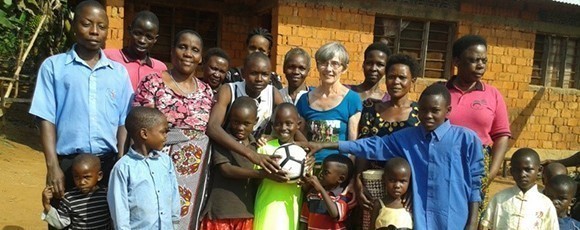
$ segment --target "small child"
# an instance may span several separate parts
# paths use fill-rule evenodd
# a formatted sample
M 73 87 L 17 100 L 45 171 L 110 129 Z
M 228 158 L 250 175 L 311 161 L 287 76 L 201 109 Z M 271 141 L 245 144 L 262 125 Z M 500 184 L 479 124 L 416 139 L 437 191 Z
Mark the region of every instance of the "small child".
M 260 230 L 283 229 L 294 230 L 298 228 L 299 221 L 301 197 L 302 197 L 300 186 L 296 183 L 286 183 L 287 177 L 282 177 L 285 179 L 274 180 L 265 178 L 259 186 L 255 203 L 254 230 Z M 296 107 L 290 103 L 282 103 L 275 108 L 272 122 L 274 131 L 271 135 L 275 138 L 267 142 L 266 145 L 258 149 L 258 153 L 270 155 L 280 146 L 287 143 L 294 143 L 294 137 L 299 128 L 300 122 L 299 116 Z M 280 171 L 279 173 L 274 175 L 284 174 Z
M 552 162 L 542 168 L 542 180 L 544 187 L 548 187 L 547 186 L 551 178 L 558 175 L 568 175 L 568 173 L 567 169 L 563 164 L 556 162 Z
M 324 159 L 321 170 L 318 177 L 307 174 L 304 178 L 307 183 L 311 186 L 310 192 L 306 197 L 307 201 L 303 203 L 300 220 L 301 222 L 301 229 L 346 229 L 344 222 L 348 216 L 349 207 L 348 203 L 352 199 L 350 195 L 345 196 L 341 195 L 344 189 L 349 182 L 354 170 L 354 165 L 351 159 L 345 155 L 337 154 L 331 154 Z
M 492 198 L 484 213 L 480 225 L 484 229 L 558 229 L 558 224 L 556 211 L 550 199 L 538 191 L 536 183 L 540 165 L 540 158 L 535 150 L 528 148 L 521 148 L 516 151 L 511 158 L 510 171 L 516 183 L 516 186 L 501 191 Z
M 575 201 L 575 196 L 577 188 L 577 184 L 573 179 L 566 175 L 558 175 L 551 178 L 546 185 L 545 195 L 552 200 L 558 216 L 558 222 L 561 230 L 580 230 L 580 222 L 570 217 L 568 214 L 570 207 Z
M 411 173 L 411 169 L 409 163 L 403 158 L 397 157 L 389 160 L 385 165 L 383 177 L 384 185 L 386 193 L 384 197 L 374 202 L 373 212 L 371 220 L 371 229 L 413 229 L 413 223 L 411 213 L 405 209 L 402 198 L 406 195 L 410 181 Z
M 213 146 L 211 167 L 212 182 L 209 197 L 203 212 L 204 218 L 200 227 L 205 230 L 250 230 L 253 228 L 254 208 L 254 204 L 257 188 L 257 184 L 250 180 L 253 178 L 264 178 L 265 174 L 263 170 L 254 170 L 254 164 L 246 158 L 227 149 L 220 145 L 214 143 Z M 257 120 L 257 106 L 255 100 L 247 96 L 243 96 L 236 99 L 230 108 L 228 132 L 237 141 L 255 151 L 257 146 L 255 138 L 252 135 L 253 127 Z
M 111 229 L 111 220 L 109 210 L 107 203 L 107 193 L 105 188 L 99 186 L 98 183 L 103 177 L 100 160 L 96 155 L 86 154 L 80 154 L 74 158 L 72 165 L 73 180 L 76 187 L 70 191 L 66 192 L 61 200 L 57 210 L 49 204 L 53 198 L 53 190 L 52 186 L 47 186 L 43 192 L 43 201 L 44 211 L 41 218 L 54 228 L 61 229 L 68 227 L 71 229 Z
M 126 118 L 126 126 L 128 134 L 133 140 L 133 144 L 126 155 L 117 162 L 112 170 L 109 185 L 109 191 L 107 197 L 114 226 L 116 230 L 131 229 L 174 229 L 179 222 L 180 210 L 180 200 L 174 166 L 169 156 L 161 152 L 167 137 L 168 130 L 168 123 L 166 118 L 158 109 L 143 107 L 134 107 Z

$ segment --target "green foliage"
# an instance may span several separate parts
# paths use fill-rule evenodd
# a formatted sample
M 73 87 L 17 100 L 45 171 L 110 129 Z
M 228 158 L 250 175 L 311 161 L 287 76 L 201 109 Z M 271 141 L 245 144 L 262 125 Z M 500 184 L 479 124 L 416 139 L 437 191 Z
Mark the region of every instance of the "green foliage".
M 62 52 L 69 46 L 67 39 L 68 31 L 65 26 L 70 19 L 71 10 L 68 7 L 67 0 L 3 0 L 0 6 L 0 41 L 0 76 L 5 77 L 12 77 L 17 65 L 19 59 L 30 43 L 33 36 L 43 16 L 47 17 L 33 46 L 24 63 L 21 73 L 26 74 L 35 74 L 38 67 L 45 58 L 51 55 Z

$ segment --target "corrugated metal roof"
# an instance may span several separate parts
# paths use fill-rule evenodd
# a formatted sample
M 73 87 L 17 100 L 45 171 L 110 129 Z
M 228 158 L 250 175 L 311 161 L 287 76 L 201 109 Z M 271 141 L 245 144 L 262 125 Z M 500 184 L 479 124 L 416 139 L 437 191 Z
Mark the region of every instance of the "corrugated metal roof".
M 580 6 L 580 0 L 553 0 L 551 1 L 557 2 L 566 3 Z

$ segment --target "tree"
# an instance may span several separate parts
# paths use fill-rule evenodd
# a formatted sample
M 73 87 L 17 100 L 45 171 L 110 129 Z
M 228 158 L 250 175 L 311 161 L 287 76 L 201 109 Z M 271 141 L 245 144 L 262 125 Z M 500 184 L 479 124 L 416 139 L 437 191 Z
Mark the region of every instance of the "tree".
M 21 82 L 33 83 L 36 72 L 41 62 L 47 57 L 62 52 L 69 46 L 70 37 L 71 11 L 68 7 L 67 0 L 3 0 L 0 10 L 0 29 L 3 31 L 0 36 L 0 117 L 5 109 L 9 107 L 11 102 L 10 98 L 18 98 L 20 90 L 24 92 L 26 96 L 30 97 L 32 92 L 31 88 L 25 87 L 19 87 Z

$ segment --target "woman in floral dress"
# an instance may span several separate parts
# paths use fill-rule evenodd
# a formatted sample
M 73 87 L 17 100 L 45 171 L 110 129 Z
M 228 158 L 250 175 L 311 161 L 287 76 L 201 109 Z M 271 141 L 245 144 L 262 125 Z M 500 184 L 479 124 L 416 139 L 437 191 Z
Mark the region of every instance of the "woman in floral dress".
M 165 72 L 150 75 L 144 78 L 139 85 L 134 101 L 134 106 L 147 106 L 157 108 L 167 116 L 171 130 L 168 136 L 168 141 L 164 150 L 172 159 L 176 169 L 181 199 L 181 217 L 178 229 L 198 229 L 200 210 L 203 205 L 207 180 L 209 156 L 206 155 L 209 139 L 205 134 L 210 112 L 213 105 L 213 95 L 211 87 L 195 77 L 195 71 L 201 60 L 203 41 L 197 32 L 190 30 L 184 30 L 177 34 L 171 52 L 171 60 L 173 68 Z
M 386 74 L 386 87 L 391 99 L 388 102 L 370 98 L 363 102 L 363 108 L 359 125 L 359 138 L 363 138 L 373 136 L 384 136 L 405 128 L 419 125 L 418 114 L 418 104 L 410 99 L 408 95 L 419 73 L 419 65 L 413 58 L 407 55 L 399 54 L 389 57 L 382 72 Z M 370 226 L 370 214 L 367 210 L 372 209 L 372 203 L 374 199 L 380 199 L 383 194 L 383 183 L 378 183 L 368 182 L 363 186 L 361 180 L 357 180 L 358 194 L 359 202 L 361 202 L 365 210 L 362 217 L 362 229 L 368 229 Z M 383 170 L 385 162 L 371 161 L 356 157 L 357 178 L 361 178 L 362 172 L 366 170 Z

